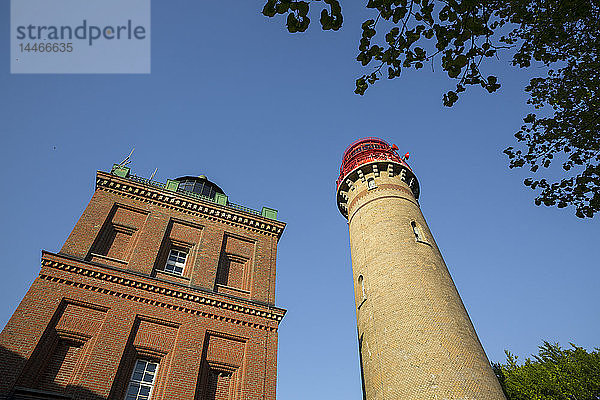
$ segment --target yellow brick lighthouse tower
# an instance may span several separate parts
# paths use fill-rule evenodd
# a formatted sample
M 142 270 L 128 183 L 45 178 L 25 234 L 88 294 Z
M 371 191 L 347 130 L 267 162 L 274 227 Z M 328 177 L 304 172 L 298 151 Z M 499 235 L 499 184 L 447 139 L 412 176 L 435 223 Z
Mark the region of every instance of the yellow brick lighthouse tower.
M 349 146 L 344 153 L 337 185 L 337 201 L 340 212 L 348 218 L 364 399 L 369 400 L 505 400 L 504 396 L 438 248 L 421 212 L 418 201 L 419 185 L 416 177 L 409 166 L 396 152 L 397 148 L 378 138 L 369 137 L 357 141 Z

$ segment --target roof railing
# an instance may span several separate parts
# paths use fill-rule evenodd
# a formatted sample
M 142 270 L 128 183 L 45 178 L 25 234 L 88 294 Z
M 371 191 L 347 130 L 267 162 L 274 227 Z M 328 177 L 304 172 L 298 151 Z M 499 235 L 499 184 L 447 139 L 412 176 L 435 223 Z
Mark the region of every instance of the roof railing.
M 396 153 L 397 148 L 391 146 L 385 141 L 379 138 L 373 137 L 368 137 L 357 140 L 348 146 L 343 154 L 339 177 L 336 181 L 336 186 L 339 188 L 342 179 L 349 173 L 361 165 L 367 163 L 382 160 L 380 161 L 388 160 L 397 162 L 402 164 L 409 168 L 405 161 Z
M 128 175 L 126 178 L 142 184 L 163 189 L 167 189 L 167 184 L 142 177 L 134 175 Z M 192 198 L 219 204 L 215 199 L 196 193 L 187 190 L 177 189 L 176 193 Z M 226 206 L 237 210 L 260 216 L 264 216 L 262 212 L 257 210 L 252 209 L 235 203 L 230 202 L 227 200 Z M 275 217 L 270 219 L 276 219 Z
M 127 179 L 130 179 L 140 183 L 164 189 L 166 186 L 166 184 L 161 182 L 156 181 L 141 177 L 134 175 L 131 175 L 127 176 Z
M 228 206 L 237 210 L 246 212 L 257 215 L 262 215 L 260 211 L 256 210 L 237 204 L 233 203 L 228 201 L 227 206 Z

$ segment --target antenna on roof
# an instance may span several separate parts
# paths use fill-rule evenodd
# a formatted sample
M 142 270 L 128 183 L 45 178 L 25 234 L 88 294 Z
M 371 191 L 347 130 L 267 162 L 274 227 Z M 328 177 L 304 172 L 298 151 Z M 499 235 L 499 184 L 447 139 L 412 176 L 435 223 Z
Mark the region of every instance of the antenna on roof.
M 130 158 L 133 153 L 135 149 L 136 148 L 132 148 L 131 152 L 129 154 L 122 162 L 117 165 L 122 166 L 124 166 L 130 163 L 131 162 Z
M 151 175 L 149 179 L 151 181 L 155 175 L 158 169 L 157 167 Z

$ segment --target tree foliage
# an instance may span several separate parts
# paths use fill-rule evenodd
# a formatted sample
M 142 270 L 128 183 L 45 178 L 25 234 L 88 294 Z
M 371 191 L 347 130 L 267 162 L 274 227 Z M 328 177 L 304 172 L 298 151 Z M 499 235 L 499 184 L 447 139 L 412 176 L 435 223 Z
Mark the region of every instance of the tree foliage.
M 507 359 L 506 364 L 494 364 L 493 368 L 499 380 L 508 400 L 600 400 L 600 354 L 598 349 L 589 353 L 584 349 L 571 344 L 571 348 L 563 349 L 557 344 L 544 343 L 539 349 L 539 353 L 532 359 L 527 359 L 521 365 L 517 361 L 517 357 L 506 351 Z
M 500 51 L 509 52 L 512 66 L 526 68 L 536 64 L 542 75 L 531 79 L 525 90 L 529 95 L 528 102 L 535 110 L 524 118 L 524 124 L 515 135 L 522 148 L 509 147 L 505 150 L 511 167 L 528 167 L 531 172 L 540 174 L 539 168 L 549 168 L 554 160 L 563 170 L 558 181 L 549 181 L 542 177 L 526 179 L 524 184 L 540 192 L 534 203 L 560 207 L 574 205 L 578 218 L 591 217 L 600 210 L 600 1 L 594 0 L 367 0 L 366 7 L 373 12 L 373 17 L 361 23 L 362 33 L 358 46 L 357 61 L 371 71 L 357 78 L 355 93 L 363 95 L 368 88 L 383 77 L 390 79 L 399 78 L 403 69 L 423 69 L 426 65 L 439 66 L 455 84 L 455 88 L 443 94 L 443 105 L 452 106 L 469 87 L 478 86 L 493 94 L 501 85 L 498 77 L 484 72 L 486 61 L 497 60 Z M 344 20 L 339 0 L 267 0 L 262 13 L 267 16 L 287 15 L 287 28 L 290 33 L 304 32 L 310 25 L 310 9 L 321 5 L 320 24 L 323 30 L 339 30 Z

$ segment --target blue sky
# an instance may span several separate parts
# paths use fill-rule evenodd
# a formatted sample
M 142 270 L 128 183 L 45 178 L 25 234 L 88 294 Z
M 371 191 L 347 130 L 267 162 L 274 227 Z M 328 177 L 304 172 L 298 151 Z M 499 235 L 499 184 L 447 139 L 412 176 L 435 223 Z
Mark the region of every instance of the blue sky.
M 490 360 L 504 360 L 504 348 L 520 355 L 532 354 L 543 339 L 567 345 L 570 341 L 588 348 L 600 345 L 599 283 L 600 231 L 598 220 L 578 220 L 572 210 L 533 206 L 534 193 L 522 185 L 527 171 L 509 171 L 503 149 L 515 143 L 513 136 L 527 110 L 523 89 L 527 74 L 498 64 L 488 68 L 503 78 L 500 92 L 491 96 L 474 89 L 450 110 L 441 105 L 441 93 L 453 85 L 439 73 L 426 69 L 371 88 L 363 98 L 353 94 L 355 77 L 363 72 L 355 59 L 363 6 L 347 4 L 344 28 L 336 33 L 319 31 L 315 25 L 306 35 L 288 35 L 281 19 L 271 20 L 260 15 L 261 2 L 152 2 L 152 73 L 148 75 L 10 75 L 9 70 L 9 2 L 0 3 L 0 52 L 5 57 L 0 66 L 1 199 L 4 216 L 0 231 L 3 278 L 0 282 L 0 323 L 3 327 L 39 271 L 40 250 L 58 251 L 92 195 L 95 170 L 107 170 L 136 147 L 131 166 L 135 175 L 148 176 L 158 166 L 157 180 L 203 173 L 225 190 L 232 201 L 252 208 L 273 207 L 288 225 L 278 248 L 277 305 L 289 310 L 279 329 L 278 398 L 361 399 L 361 393 L 347 224 L 335 206 L 335 182 L 343 149 L 358 137 L 377 135 L 412 154 L 409 161 L 421 184 L 420 204 Z

